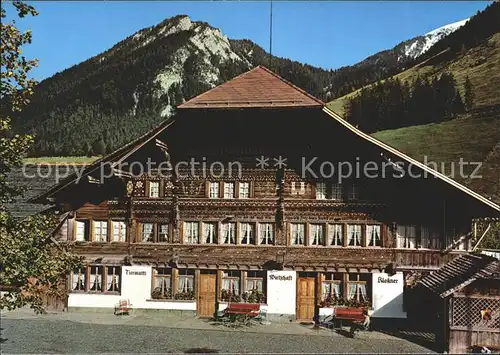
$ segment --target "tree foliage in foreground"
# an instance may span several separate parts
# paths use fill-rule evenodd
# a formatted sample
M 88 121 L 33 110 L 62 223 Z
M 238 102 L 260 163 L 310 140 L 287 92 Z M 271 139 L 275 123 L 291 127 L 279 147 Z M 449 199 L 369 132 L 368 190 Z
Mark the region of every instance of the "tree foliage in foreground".
M 23 33 L 17 29 L 15 21 L 7 21 L 7 5 L 1 7 L 1 79 L 0 96 L 3 105 L 7 108 L 0 117 L 0 279 L 2 287 L 8 291 L 0 297 L 0 309 L 10 310 L 28 305 L 36 311 L 43 312 L 43 299 L 49 296 L 62 296 L 65 291 L 61 286 L 61 278 L 80 264 L 80 259 L 72 255 L 65 248 L 54 243 L 51 234 L 58 223 L 58 218 L 53 215 L 39 215 L 22 219 L 14 218 L 7 209 L 6 204 L 22 193 L 22 189 L 9 183 L 6 175 L 14 168 L 20 166 L 33 142 L 33 136 L 13 134 L 10 124 L 11 114 L 20 111 L 28 103 L 36 82 L 28 77 L 28 72 L 37 64 L 37 60 L 30 60 L 22 56 L 22 46 L 31 42 L 31 31 Z M 22 18 L 28 15 L 36 16 L 37 12 L 33 7 L 21 1 L 13 1 L 9 8 Z

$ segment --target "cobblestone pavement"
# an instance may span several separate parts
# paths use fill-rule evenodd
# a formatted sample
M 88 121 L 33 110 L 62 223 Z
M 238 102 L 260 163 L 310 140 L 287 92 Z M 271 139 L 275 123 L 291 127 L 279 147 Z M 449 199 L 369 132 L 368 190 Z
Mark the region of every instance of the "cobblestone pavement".
M 55 313 L 38 316 L 29 311 L 2 312 L 1 353 L 190 353 L 194 352 L 247 353 L 362 353 L 370 352 L 383 353 L 430 353 L 430 350 L 408 341 L 377 332 L 359 332 L 354 339 L 325 329 L 315 330 L 312 326 L 293 323 L 258 325 L 233 329 L 189 316 L 178 316 L 158 314 L 136 315 L 118 317 L 111 314 L 99 313 Z

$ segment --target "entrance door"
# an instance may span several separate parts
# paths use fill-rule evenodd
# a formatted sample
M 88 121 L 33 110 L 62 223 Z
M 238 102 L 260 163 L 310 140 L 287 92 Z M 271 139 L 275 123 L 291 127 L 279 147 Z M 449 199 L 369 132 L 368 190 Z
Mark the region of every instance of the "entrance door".
M 216 281 L 216 274 L 200 274 L 200 278 L 199 287 L 200 287 L 199 294 L 199 298 L 197 302 L 197 307 L 198 313 L 200 317 L 212 317 L 215 312 Z
M 298 277 L 297 303 L 297 320 L 307 320 L 312 321 L 314 316 L 315 306 L 315 278 L 309 277 Z

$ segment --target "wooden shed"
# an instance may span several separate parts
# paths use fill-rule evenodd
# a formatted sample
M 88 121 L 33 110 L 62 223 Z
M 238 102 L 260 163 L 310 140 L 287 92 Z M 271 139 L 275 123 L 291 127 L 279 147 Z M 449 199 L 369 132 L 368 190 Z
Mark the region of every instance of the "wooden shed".
M 453 260 L 438 270 L 420 280 L 418 287 L 423 294 L 427 293 L 427 300 L 420 305 L 429 304 L 430 299 L 434 298 L 432 307 L 439 323 L 437 328 L 442 330 L 436 337 L 437 341 L 442 340 L 442 350 L 452 353 L 483 352 L 497 352 L 500 348 L 500 261 L 492 256 L 481 254 L 466 254 Z

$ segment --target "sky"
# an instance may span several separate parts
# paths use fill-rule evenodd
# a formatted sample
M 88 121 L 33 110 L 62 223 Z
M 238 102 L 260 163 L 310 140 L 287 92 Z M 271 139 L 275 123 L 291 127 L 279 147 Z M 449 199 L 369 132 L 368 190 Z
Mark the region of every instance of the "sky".
M 187 14 L 193 21 L 204 21 L 219 29 L 231 39 L 250 39 L 265 49 L 269 49 L 270 2 L 266 1 L 32 1 L 40 15 L 17 20 L 18 27 L 24 30 L 30 28 L 33 33 L 33 43 L 25 47 L 23 52 L 28 58 L 39 57 L 39 66 L 32 71 L 32 77 L 41 80 L 98 54 L 141 29 L 155 25 L 167 18 L 180 14 Z M 274 55 L 329 69 L 354 64 L 378 51 L 391 48 L 400 42 L 428 32 L 441 26 L 467 18 L 486 7 L 491 2 L 483 1 L 389 1 L 385 2 L 367 1 L 273 1 L 273 12 L 272 51 Z

